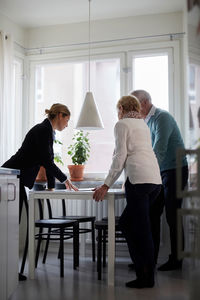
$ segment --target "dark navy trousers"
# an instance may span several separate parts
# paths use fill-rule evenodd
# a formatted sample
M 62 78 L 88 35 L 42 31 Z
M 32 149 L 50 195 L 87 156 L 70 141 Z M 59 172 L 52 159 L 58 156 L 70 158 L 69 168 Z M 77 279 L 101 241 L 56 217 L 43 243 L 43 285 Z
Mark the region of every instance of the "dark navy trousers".
M 164 207 L 165 207 L 166 218 L 169 226 L 170 235 L 171 251 L 170 260 L 175 262 L 178 260 L 177 253 L 177 211 L 182 205 L 182 199 L 178 199 L 176 196 L 176 169 L 172 169 L 161 172 L 162 182 L 163 186 L 159 195 L 151 207 L 150 214 L 153 238 L 154 242 L 155 252 L 155 261 L 157 262 L 158 255 L 160 242 L 160 222 Z M 184 166 L 182 169 L 182 190 L 186 186 L 188 178 L 188 166 Z M 184 241 L 184 236 L 182 236 L 182 240 Z
M 151 227 L 150 213 L 150 209 L 161 190 L 161 185 L 151 184 L 131 184 L 128 178 L 125 184 L 125 189 L 127 204 L 121 216 L 119 221 L 119 225 L 125 237 L 127 242 L 130 255 L 132 260 L 135 264 L 136 269 L 136 273 L 139 274 L 146 270 L 149 270 L 153 272 L 155 266 L 154 251 L 154 246 Z

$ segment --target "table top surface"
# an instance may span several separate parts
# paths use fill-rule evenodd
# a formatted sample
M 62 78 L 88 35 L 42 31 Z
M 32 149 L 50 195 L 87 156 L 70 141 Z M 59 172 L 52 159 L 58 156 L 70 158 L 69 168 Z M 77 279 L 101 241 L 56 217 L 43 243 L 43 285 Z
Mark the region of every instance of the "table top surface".
M 20 174 L 20 170 L 16 169 L 6 168 L 0 167 L 0 175 L 19 175 Z
M 61 197 L 72 196 L 77 197 L 83 195 L 87 195 L 92 196 L 94 192 L 94 191 L 90 189 L 84 189 L 77 191 L 70 190 L 64 189 L 66 190 L 58 190 L 48 191 L 50 190 L 35 191 L 33 190 L 29 191 L 29 196 L 31 196 L 34 198 L 52 198 L 56 196 Z M 125 193 L 126 192 L 122 189 L 109 189 L 107 193 L 109 195 L 124 195 Z

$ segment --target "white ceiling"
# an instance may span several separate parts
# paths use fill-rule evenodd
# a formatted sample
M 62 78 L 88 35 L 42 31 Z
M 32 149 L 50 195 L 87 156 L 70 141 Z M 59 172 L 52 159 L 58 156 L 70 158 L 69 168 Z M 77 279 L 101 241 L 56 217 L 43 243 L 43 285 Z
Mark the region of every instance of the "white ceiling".
M 26 28 L 43 26 L 61 24 L 81 22 L 88 20 L 88 0 L 0 0 L 0 13 L 6 16 L 14 22 Z M 123 17 L 138 15 L 141 15 L 157 13 L 164 13 L 183 10 L 184 0 L 91 0 L 91 19 L 94 20 Z

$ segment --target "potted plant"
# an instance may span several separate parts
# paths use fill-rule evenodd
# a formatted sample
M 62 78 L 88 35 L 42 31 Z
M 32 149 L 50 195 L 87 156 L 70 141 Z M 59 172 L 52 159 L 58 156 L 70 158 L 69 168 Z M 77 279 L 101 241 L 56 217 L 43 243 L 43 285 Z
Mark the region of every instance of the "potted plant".
M 74 142 L 68 148 L 68 153 L 71 157 L 73 165 L 68 165 L 68 167 L 70 175 L 70 179 L 73 181 L 79 181 L 83 180 L 83 173 L 85 165 L 84 164 L 88 159 L 89 158 L 90 146 L 88 137 L 89 133 L 84 133 L 81 129 L 74 134 L 74 135 L 72 139 Z
M 45 168 L 42 165 L 39 170 L 38 174 L 35 181 L 38 182 L 45 182 L 47 181 L 46 172 Z M 54 153 L 54 162 L 59 163 L 62 165 L 64 165 L 64 164 L 61 157 L 59 153 Z M 55 144 L 59 144 L 62 145 L 62 141 L 61 143 L 58 139 L 55 139 L 54 142 Z

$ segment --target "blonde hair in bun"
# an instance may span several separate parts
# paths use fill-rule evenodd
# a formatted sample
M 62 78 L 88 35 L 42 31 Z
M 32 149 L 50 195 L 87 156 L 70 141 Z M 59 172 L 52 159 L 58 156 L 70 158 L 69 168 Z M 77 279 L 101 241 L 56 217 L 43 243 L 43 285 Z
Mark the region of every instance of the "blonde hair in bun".
M 68 116 L 70 116 L 70 112 L 67 106 L 59 103 L 56 103 L 52 105 L 50 109 L 45 109 L 45 114 L 47 115 L 48 119 L 52 120 L 60 113 L 62 113 L 63 117 Z

